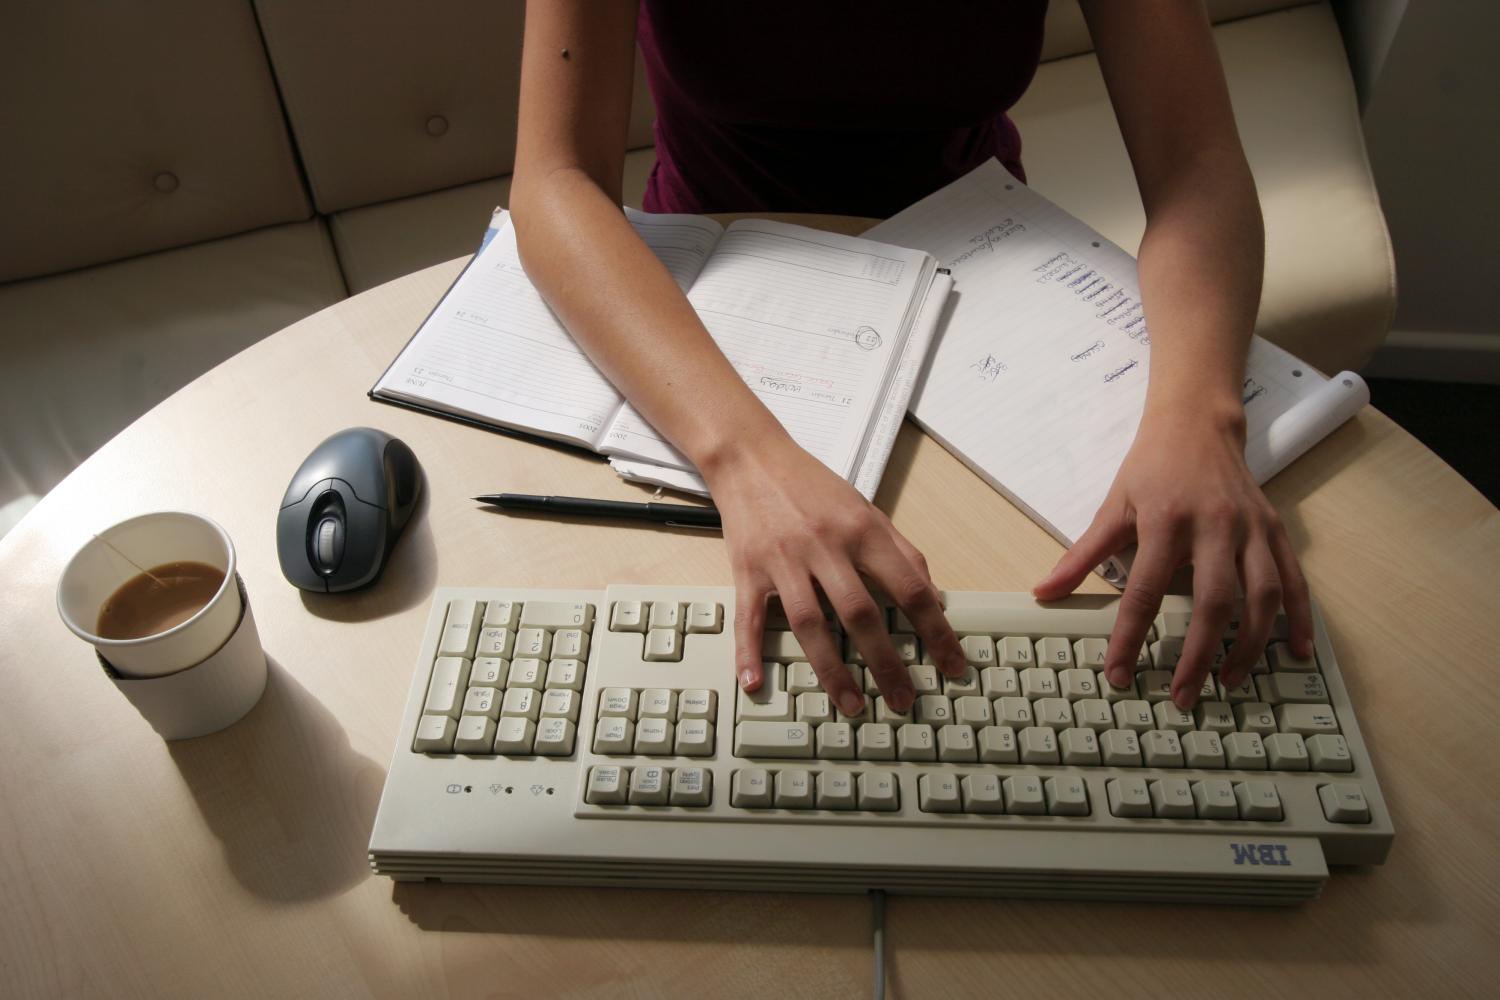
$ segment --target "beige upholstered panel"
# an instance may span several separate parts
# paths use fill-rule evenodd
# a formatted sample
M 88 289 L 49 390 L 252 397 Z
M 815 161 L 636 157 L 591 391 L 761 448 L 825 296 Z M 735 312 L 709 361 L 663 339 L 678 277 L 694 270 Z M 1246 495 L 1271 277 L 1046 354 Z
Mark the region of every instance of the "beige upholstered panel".
M 249 0 L 153 0 L 147 3 L 100 3 L 87 0 L 29 0 L 0 6 L 0 281 L 45 274 L 308 217 L 311 211 L 298 172 Z
M 508 205 L 510 176 L 336 213 L 331 219 L 332 235 L 351 295 L 424 267 L 475 252 L 494 207 Z M 649 172 L 655 161 L 654 149 L 628 151 L 625 158 L 624 195 L 627 204 L 639 208 Z
M 333 212 L 508 174 L 513 169 L 524 5 L 518 0 L 320 0 L 256 0 L 264 34 L 317 207 L 321 212 Z M 631 145 L 649 145 L 652 115 L 638 56 Z
M 1266 227 L 1266 270 L 1257 330 L 1323 370 L 1358 369 L 1387 335 L 1394 305 L 1394 281 L 1389 239 L 1365 155 L 1353 89 L 1336 24 L 1325 3 L 1235 21 L 1215 28 L 1241 136 L 1260 194 Z M 1045 64 L 1013 114 L 1023 138 L 1023 159 L 1031 185 L 1132 253 L 1137 251 L 1146 222 L 1131 168 L 1094 56 L 1086 55 Z
M 1043 62 L 1091 51 L 1093 46 L 1077 0 L 1050 0 L 1046 21 L 1046 33 L 1042 56 Z M 1216 23 L 1304 4 L 1312 0 L 1208 0 L 1209 16 Z M 1143 30 L 1149 30 L 1149 24 L 1143 24 Z
M 344 297 L 345 292 L 323 223 L 312 221 L 285 225 L 82 270 L 0 286 L 0 326 L 5 351 L 0 363 L 0 507 L 21 494 L 43 494 L 83 459 L 151 407 L 206 370 L 278 329 Z M 172 467 L 173 455 L 161 455 L 161 467 Z

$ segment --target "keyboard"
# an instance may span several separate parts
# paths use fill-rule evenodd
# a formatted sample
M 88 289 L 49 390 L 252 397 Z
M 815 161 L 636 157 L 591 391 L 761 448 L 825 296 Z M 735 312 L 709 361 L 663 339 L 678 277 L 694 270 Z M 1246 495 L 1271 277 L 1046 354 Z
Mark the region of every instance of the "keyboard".
M 1317 896 L 1331 865 L 1378 865 L 1389 853 L 1392 825 L 1321 619 L 1315 609 L 1315 657 L 1291 657 L 1283 621 L 1246 683 L 1228 690 L 1211 675 L 1193 712 L 1170 701 L 1170 679 L 1193 611 L 1189 599 L 1169 596 L 1138 659 L 1132 688 L 1114 689 L 1099 670 L 1119 597 L 1079 596 L 1042 606 L 1023 593 L 946 592 L 944 606 L 969 662 L 960 680 L 938 674 L 900 611 L 887 610 L 890 629 L 919 695 L 906 714 L 890 710 L 851 645 L 835 635 L 867 700 L 859 717 L 834 710 L 784 621 L 773 619 L 764 637 L 765 684 L 753 695 L 738 691 L 733 672 L 733 589 L 621 585 L 598 590 L 439 588 L 431 607 L 369 847 L 372 869 L 396 880 L 934 894 L 1290 905 Z

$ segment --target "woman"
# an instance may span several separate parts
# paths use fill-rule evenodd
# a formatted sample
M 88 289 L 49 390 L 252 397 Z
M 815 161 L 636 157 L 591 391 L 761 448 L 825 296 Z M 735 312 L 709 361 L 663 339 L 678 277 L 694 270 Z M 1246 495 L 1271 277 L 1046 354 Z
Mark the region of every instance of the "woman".
M 794 443 L 719 352 L 674 281 L 634 234 L 619 209 L 634 52 L 639 37 L 657 105 L 657 157 L 645 207 L 657 211 L 816 211 L 886 216 L 996 155 L 1020 176 L 1019 139 L 1003 113 L 1019 96 L 1036 68 L 1045 2 L 949 4 L 927 10 L 907 3 L 716 3 L 655 0 L 548 0 L 527 4 L 517 159 L 510 205 L 526 270 L 571 333 L 645 418 L 697 465 L 721 511 L 736 584 L 736 670 L 744 689 L 761 684 L 760 640 L 769 596 L 775 594 L 825 689 L 846 714 L 859 714 L 863 702 L 825 628 L 818 595 L 825 595 L 895 711 L 906 711 L 915 694 L 864 581 L 869 579 L 903 608 L 942 671 L 956 676 L 965 664 L 922 557 L 881 512 Z M 1307 587 L 1281 522 L 1245 467 L 1241 385 L 1262 275 L 1263 235 L 1258 205 L 1202 3 L 1187 0 L 1081 1 L 1147 211 L 1138 271 L 1153 344 L 1147 400 L 1138 435 L 1091 527 L 1033 590 L 1044 601 L 1072 592 L 1096 564 L 1133 542 L 1139 547 L 1106 657 L 1106 676 L 1123 687 L 1175 569 L 1193 564 L 1195 612 L 1173 680 L 1173 700 L 1191 708 L 1217 653 L 1238 589 L 1246 595 L 1239 635 L 1220 671 L 1232 687 L 1247 677 L 1285 597 L 1293 651 L 1311 654 L 1311 625 Z

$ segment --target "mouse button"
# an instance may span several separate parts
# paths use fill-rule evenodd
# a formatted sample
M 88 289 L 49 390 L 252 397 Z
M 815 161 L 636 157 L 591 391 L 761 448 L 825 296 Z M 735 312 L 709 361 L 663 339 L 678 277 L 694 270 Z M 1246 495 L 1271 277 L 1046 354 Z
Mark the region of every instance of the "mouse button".
M 328 481 L 328 487 L 320 492 L 312 502 L 307 520 L 306 549 L 308 561 L 317 574 L 324 577 L 333 575 L 342 563 L 347 533 L 346 524 L 347 514 L 345 498 L 335 481 Z
M 344 531 L 343 550 L 339 576 L 343 585 L 357 585 L 370 579 L 378 572 L 386 551 L 389 516 L 385 508 L 355 500 L 347 504 L 344 511 Z
M 323 490 L 327 489 L 332 480 L 320 470 L 319 479 L 307 479 L 302 476 L 299 469 L 299 474 L 293 478 L 279 508 L 284 511 L 289 508 L 302 504 L 312 502 Z

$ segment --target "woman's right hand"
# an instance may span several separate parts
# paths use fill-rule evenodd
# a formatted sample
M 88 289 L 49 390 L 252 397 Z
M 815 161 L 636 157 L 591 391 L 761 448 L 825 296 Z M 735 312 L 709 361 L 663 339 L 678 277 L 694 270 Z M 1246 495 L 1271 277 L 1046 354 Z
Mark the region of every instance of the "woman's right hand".
M 962 648 L 947 621 L 923 556 L 895 528 L 889 519 L 850 485 L 784 435 L 740 444 L 700 467 L 721 513 L 736 586 L 735 633 L 737 679 L 743 690 L 755 691 L 763 682 L 762 641 L 769 597 L 778 596 L 786 618 L 827 694 L 843 714 L 853 716 L 864 711 L 863 692 L 844 665 L 844 657 L 826 623 L 819 595 L 826 597 L 894 712 L 905 712 L 915 700 L 912 680 L 887 631 L 883 610 L 872 595 L 865 580 L 889 597 L 908 617 L 937 667 L 948 677 L 962 676 L 966 663 Z

